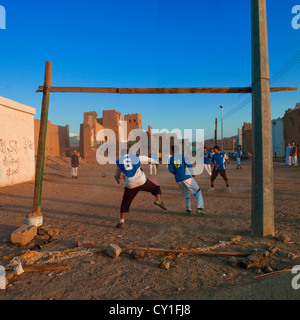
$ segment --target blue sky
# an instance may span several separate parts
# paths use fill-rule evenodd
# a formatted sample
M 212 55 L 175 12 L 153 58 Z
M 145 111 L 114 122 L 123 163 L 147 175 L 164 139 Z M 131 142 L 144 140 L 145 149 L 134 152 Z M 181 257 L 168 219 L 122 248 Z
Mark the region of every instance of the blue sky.
M 0 30 L 0 95 L 37 108 L 37 119 L 41 111 L 42 93 L 35 93 L 38 86 L 43 84 L 45 61 L 49 60 L 53 62 L 52 86 L 148 87 L 208 87 L 251 86 L 251 41 L 250 0 L 213 1 L 195 0 L 180 1 L 176 0 L 110 0 L 62 1 L 52 0 L 52 2 L 0 0 L 0 4 L 6 8 L 7 30 Z M 133 95 L 52 93 L 50 103 L 49 120 L 56 124 L 63 125 L 69 124 L 71 132 L 79 133 L 79 125 L 83 120 L 83 111 L 97 111 L 100 118 L 104 109 L 116 109 L 124 114 L 141 113 L 144 129 L 149 125 L 156 129 L 166 128 L 170 130 L 176 128 L 205 129 L 205 139 L 214 137 L 214 119 L 220 116 L 220 105 L 224 106 L 224 136 L 233 136 L 244 121 L 251 122 L 251 100 L 248 95 L 237 94 L 229 95 Z M 270 66 L 270 78 L 300 50 L 300 31 L 292 28 L 292 9 L 300 0 L 267 0 Z M 296 92 L 272 93 L 271 98 L 273 119 L 283 115 L 285 110 L 300 102 L 300 90 Z M 274 86 L 300 86 L 300 62 L 274 82 Z M 228 117 L 236 109 L 241 109 Z

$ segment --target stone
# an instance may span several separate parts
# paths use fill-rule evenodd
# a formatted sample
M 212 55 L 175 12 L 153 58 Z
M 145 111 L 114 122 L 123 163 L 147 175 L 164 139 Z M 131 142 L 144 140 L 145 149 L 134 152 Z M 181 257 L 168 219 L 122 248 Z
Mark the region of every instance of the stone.
M 24 224 L 19 228 L 13 232 L 12 231 L 11 238 L 11 242 L 15 244 L 18 244 L 24 246 L 33 240 L 33 239 L 37 234 L 37 227 L 33 225 L 28 225 Z
M 284 234 L 280 234 L 277 238 L 277 240 L 285 243 L 290 242 L 292 241 L 290 237 Z
M 246 261 L 247 269 L 254 268 L 259 268 L 264 267 L 265 263 L 265 261 L 263 253 L 255 253 L 248 257 Z
M 280 249 L 278 247 L 269 247 L 268 250 L 270 253 L 270 254 L 274 254 Z
M 232 256 L 233 257 L 228 257 L 230 258 L 226 259 L 226 262 L 230 265 L 234 267 L 235 265 L 236 267 L 237 262 L 238 262 L 236 258 Z
M 42 226 L 44 227 L 39 227 L 38 230 L 38 235 L 49 235 L 50 237 L 54 237 L 59 235 L 59 229 L 56 227 L 50 227 Z
M 159 268 L 167 270 L 171 269 L 170 268 L 170 262 L 166 260 L 165 260 L 161 262 L 159 266 Z
M 118 245 L 114 244 L 110 244 L 107 248 L 106 250 L 106 254 L 111 257 L 114 258 L 118 257 L 121 253 L 122 251 L 120 247 Z
M 133 250 L 130 255 L 131 258 L 136 259 L 140 259 L 144 258 L 145 253 L 143 252 L 145 251 L 139 250 Z
M 254 252 L 255 254 L 260 256 L 267 257 L 271 254 L 270 253 L 269 251 L 264 249 L 258 248 L 259 249 L 255 249 Z
M 270 266 L 266 266 L 261 270 L 265 273 L 269 273 L 273 272 L 273 270 Z

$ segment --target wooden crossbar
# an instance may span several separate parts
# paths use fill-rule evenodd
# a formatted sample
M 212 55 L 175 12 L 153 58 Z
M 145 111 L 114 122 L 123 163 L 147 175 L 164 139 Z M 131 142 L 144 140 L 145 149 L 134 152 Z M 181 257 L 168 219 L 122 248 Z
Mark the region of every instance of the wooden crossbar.
M 235 87 L 213 88 L 205 87 L 183 88 L 126 88 L 104 87 L 51 87 L 49 92 L 58 93 L 104 93 L 127 94 L 202 94 L 206 93 L 215 94 L 240 93 L 252 93 L 252 87 Z M 299 89 L 296 87 L 271 87 L 270 92 L 292 91 L 296 91 Z M 39 86 L 37 92 L 43 92 L 44 88 L 43 86 Z

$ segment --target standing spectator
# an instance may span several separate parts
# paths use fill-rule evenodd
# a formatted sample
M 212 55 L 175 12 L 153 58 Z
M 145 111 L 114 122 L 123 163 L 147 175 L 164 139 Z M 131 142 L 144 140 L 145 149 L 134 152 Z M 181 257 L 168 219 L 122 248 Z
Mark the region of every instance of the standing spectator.
M 291 158 L 292 162 L 291 160 L 292 165 L 298 166 L 297 165 L 297 146 L 296 146 L 294 141 L 293 140 L 291 154 Z
M 236 157 L 237 165 L 237 169 L 241 169 L 241 159 L 243 154 L 241 149 L 241 145 L 239 145 L 236 151 Z
M 291 150 L 292 148 L 290 143 L 289 142 L 286 148 L 286 160 L 285 164 L 287 165 L 291 165 Z
M 153 149 L 151 153 L 149 156 L 150 159 L 154 160 L 155 163 L 150 163 L 150 175 L 156 175 L 157 173 L 157 167 L 159 159 L 158 155 L 154 151 Z
M 74 151 L 74 152 L 71 159 L 72 174 L 72 178 L 73 178 L 77 179 L 78 171 L 79 162 L 79 158 L 77 152 L 78 151 Z
M 212 175 L 211 166 L 211 162 L 212 156 L 210 152 L 208 152 L 206 147 L 204 147 L 204 168 L 209 175 L 210 176 Z

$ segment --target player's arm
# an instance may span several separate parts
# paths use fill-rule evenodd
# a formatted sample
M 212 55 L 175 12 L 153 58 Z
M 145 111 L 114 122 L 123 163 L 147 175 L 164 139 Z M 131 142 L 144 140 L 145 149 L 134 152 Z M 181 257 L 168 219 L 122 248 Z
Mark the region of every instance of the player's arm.
M 175 174 L 174 165 L 174 164 L 169 161 L 168 165 L 168 169 L 170 173 Z
M 152 164 L 158 164 L 158 162 L 153 159 L 146 156 L 139 156 L 140 160 L 141 163 L 144 164 L 148 164 L 150 162 Z
M 230 165 L 231 165 L 231 161 L 230 163 L 229 158 L 227 155 L 227 154 L 225 154 L 225 161 Z
M 187 167 L 189 172 L 191 176 L 195 177 L 193 170 L 193 167 L 189 160 L 185 157 L 184 158 L 184 163 L 186 167 Z
M 214 155 L 212 155 L 211 160 L 211 164 L 215 166 L 217 166 L 215 163 Z
M 116 171 L 114 176 L 118 184 L 120 184 L 121 172 L 122 172 L 120 168 L 118 167 L 117 166 Z

